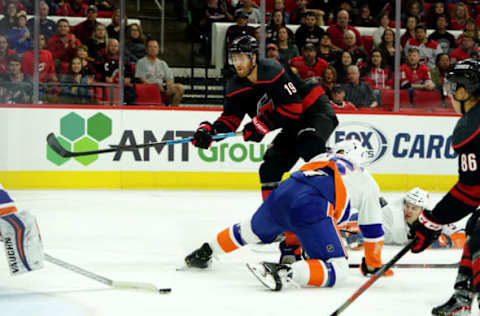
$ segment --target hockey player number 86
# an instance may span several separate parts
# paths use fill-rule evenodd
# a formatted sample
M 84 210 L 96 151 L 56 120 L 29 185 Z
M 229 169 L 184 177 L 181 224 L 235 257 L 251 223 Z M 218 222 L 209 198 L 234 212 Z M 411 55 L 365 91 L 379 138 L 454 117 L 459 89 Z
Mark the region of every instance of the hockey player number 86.
M 476 171 L 478 167 L 477 163 L 476 156 L 474 153 L 471 153 L 467 154 L 461 154 L 460 160 L 461 162 L 461 168 L 463 172 L 470 171 Z

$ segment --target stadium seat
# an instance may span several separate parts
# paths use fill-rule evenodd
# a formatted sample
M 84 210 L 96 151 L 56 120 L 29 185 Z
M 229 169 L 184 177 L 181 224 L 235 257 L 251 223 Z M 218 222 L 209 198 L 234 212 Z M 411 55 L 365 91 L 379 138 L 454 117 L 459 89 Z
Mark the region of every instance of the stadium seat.
M 432 3 L 425 2 L 423 3 L 424 7 L 424 11 L 423 11 L 425 14 L 426 17 L 429 13 L 430 8 L 432 4 Z
M 157 85 L 153 84 L 138 84 L 136 85 L 137 97 L 137 105 L 146 105 L 165 106 L 164 102 L 162 101 L 162 97 L 159 89 Z
M 99 19 L 100 18 L 111 18 L 113 14 L 113 11 L 98 11 L 97 15 Z
M 394 108 L 394 90 L 392 89 L 383 89 L 385 90 L 381 90 L 381 106 L 386 109 L 384 110 L 392 111 Z M 410 102 L 408 92 L 407 90 L 400 90 L 400 107 L 405 107 L 410 106 Z
M 441 95 L 439 91 L 430 91 L 418 90 L 414 90 L 413 98 L 413 102 L 415 107 L 423 108 L 440 107 L 442 106 L 442 100 Z
M 361 36 L 361 42 L 364 48 L 367 55 L 368 56 L 369 56 L 372 50 L 373 46 L 373 37 L 371 36 Z
M 399 110 L 400 113 L 412 113 L 416 114 L 423 113 L 430 113 L 431 111 L 429 109 L 425 108 L 419 108 L 405 107 L 401 107 Z
M 453 107 L 434 107 L 432 109 L 434 113 L 444 113 L 451 114 L 455 113 L 455 109 L 454 111 Z

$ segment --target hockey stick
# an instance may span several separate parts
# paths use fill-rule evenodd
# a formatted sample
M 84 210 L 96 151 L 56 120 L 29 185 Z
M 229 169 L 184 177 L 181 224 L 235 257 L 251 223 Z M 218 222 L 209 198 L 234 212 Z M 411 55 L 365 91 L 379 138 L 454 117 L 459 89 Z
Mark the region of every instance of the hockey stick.
M 47 137 L 47 143 L 56 153 L 62 157 L 66 158 L 73 157 L 106 153 L 124 151 L 157 146 L 160 145 L 168 145 L 191 142 L 194 138 L 192 137 L 181 139 L 163 141 L 143 144 L 134 145 L 126 146 L 118 146 L 110 145 L 112 148 L 96 150 L 92 151 L 76 152 L 72 152 L 67 150 L 60 144 L 57 138 L 54 133 L 50 133 Z M 211 138 L 216 140 L 241 135 L 243 132 L 233 132 L 229 133 L 226 133 L 214 135 Z
M 171 288 L 158 288 L 154 285 L 150 283 L 137 282 L 133 282 L 115 281 L 107 278 L 86 270 L 44 253 L 44 259 L 49 262 L 56 265 L 89 278 L 117 289 L 136 290 L 142 290 L 164 294 L 171 292 Z
M 417 269 L 425 268 L 432 269 L 432 268 L 436 269 L 447 268 L 456 268 L 458 267 L 458 263 L 443 264 L 429 264 L 414 263 L 410 264 L 396 264 L 391 267 L 394 268 L 419 268 Z M 349 264 L 349 268 L 359 268 L 361 264 Z
M 388 262 L 384 265 L 373 275 L 346 301 L 336 310 L 329 316 L 334 316 L 339 315 L 351 304 L 365 291 L 376 281 L 390 268 L 402 257 L 410 250 L 413 245 L 417 240 L 417 238 L 414 238 L 403 248 Z

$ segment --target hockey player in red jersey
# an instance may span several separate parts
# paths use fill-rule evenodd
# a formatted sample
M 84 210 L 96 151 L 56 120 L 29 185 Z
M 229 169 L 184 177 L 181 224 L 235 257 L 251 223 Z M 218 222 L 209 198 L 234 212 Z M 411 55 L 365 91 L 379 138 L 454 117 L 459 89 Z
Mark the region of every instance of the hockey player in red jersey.
M 416 236 L 417 240 L 412 248 L 412 252 L 417 253 L 425 249 L 437 239 L 442 229 L 443 225 L 457 221 L 466 216 L 472 214 L 466 226 L 467 240 L 464 247 L 454 287 L 455 291 L 453 295 L 445 304 L 435 307 L 432 311 L 432 315 L 470 315 L 472 301 L 475 295 L 480 292 L 480 212 L 478 208 L 480 204 L 480 61 L 468 59 L 457 63 L 448 70 L 445 78 L 444 91 L 451 99 L 455 111 L 462 116 L 455 126 L 452 138 L 452 146 L 458 155 L 458 163 L 459 177 L 458 181 L 436 206 L 431 212 L 423 211 L 412 227 L 412 236 Z
M 235 68 L 236 76 L 227 81 L 223 112 L 217 120 L 212 123 L 208 122 L 202 122 L 194 135 L 193 145 L 205 149 L 209 148 L 212 142 L 212 136 L 218 133 L 224 133 L 236 131 L 246 114 L 252 119 L 243 129 L 243 137 L 245 141 L 260 142 L 266 134 L 275 129 L 282 129 L 266 152 L 259 171 L 262 188 L 262 195 L 264 199 L 280 182 L 284 173 L 289 171 L 300 157 L 307 161 L 326 150 L 325 142 L 338 124 L 336 116 L 322 87 L 318 85 L 307 84 L 296 76 L 288 69 L 283 68 L 278 62 L 270 59 L 259 59 L 257 54 L 258 44 L 254 37 L 247 35 L 235 39 L 229 49 L 229 59 Z

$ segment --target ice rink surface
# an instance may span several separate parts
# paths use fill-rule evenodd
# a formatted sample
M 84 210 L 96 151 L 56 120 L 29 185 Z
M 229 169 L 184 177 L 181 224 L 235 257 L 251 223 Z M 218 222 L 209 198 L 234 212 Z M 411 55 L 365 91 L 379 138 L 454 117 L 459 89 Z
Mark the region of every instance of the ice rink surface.
M 349 298 L 367 279 L 361 275 L 358 269 L 351 269 L 346 284 L 335 288 L 289 288 L 280 292 L 272 292 L 263 287 L 246 268 L 245 263 L 279 259 L 273 248 L 253 252 L 248 246 L 228 255 L 222 256 L 207 271 L 175 271 L 182 266 L 184 257 L 204 242 L 214 238 L 220 230 L 251 215 L 260 204 L 260 192 L 250 191 L 80 190 L 28 190 L 24 191 L 9 191 L 20 208 L 29 210 L 37 216 L 46 253 L 117 281 L 151 282 L 162 288 L 171 287 L 173 292 L 163 295 L 137 291 L 117 290 L 47 262 L 43 270 L 10 278 L 3 250 L 0 250 L 0 316 L 82 316 L 103 315 L 107 316 L 234 315 L 244 316 L 311 315 L 329 315 Z M 457 269 L 396 269 L 393 277 L 381 278 L 348 307 L 342 315 L 422 316 L 429 315 L 432 307 L 446 301 L 451 295 Z M 429 250 L 417 255 L 409 253 L 401 259 L 399 263 L 452 263 L 460 261 L 461 250 Z M 386 246 L 382 256 L 385 263 L 400 250 L 401 246 Z M 350 263 L 359 263 L 363 252 L 350 252 Z M 396 193 L 386 193 L 387 199 L 398 197 Z M 442 196 L 436 193 L 432 199 L 437 200 Z M 473 315 L 479 314 L 475 305 Z

